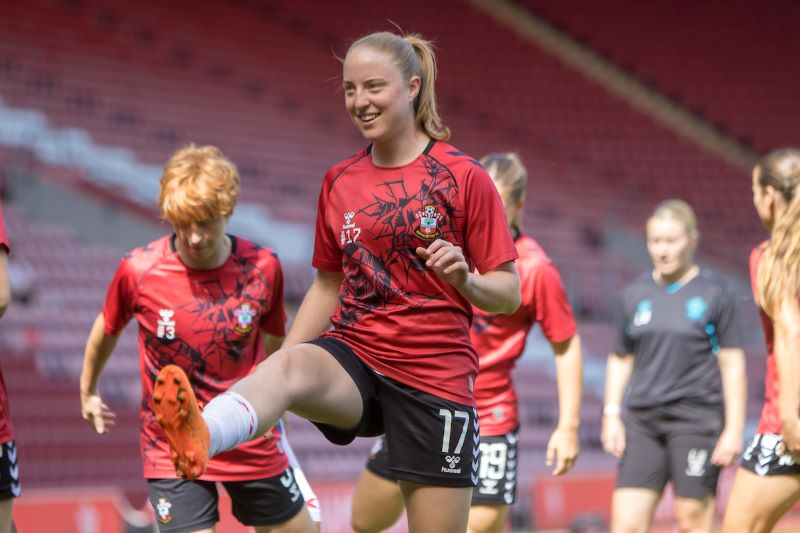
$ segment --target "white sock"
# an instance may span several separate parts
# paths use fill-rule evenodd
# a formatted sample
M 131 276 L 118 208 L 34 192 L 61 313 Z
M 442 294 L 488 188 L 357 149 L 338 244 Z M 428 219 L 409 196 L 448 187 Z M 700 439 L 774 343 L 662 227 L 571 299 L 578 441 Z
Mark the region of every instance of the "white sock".
M 208 427 L 210 435 L 209 458 L 223 451 L 229 450 L 252 439 L 256 433 L 258 425 L 258 419 L 254 408 L 244 397 L 235 392 L 227 391 L 211 400 L 202 411 L 202 415 Z

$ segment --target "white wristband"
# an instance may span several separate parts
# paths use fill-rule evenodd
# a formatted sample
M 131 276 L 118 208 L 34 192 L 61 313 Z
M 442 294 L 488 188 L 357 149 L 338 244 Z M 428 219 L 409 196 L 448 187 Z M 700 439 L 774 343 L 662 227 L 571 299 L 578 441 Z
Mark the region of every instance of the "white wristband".
M 620 405 L 616 404 L 609 404 L 603 406 L 602 413 L 603 416 L 617 416 L 621 414 L 621 409 Z

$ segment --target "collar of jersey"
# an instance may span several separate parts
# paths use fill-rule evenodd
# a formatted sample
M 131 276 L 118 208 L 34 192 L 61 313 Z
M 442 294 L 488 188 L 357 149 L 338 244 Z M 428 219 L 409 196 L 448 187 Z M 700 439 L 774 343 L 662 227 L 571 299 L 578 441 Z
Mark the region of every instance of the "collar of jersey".
M 650 279 L 657 285 L 663 288 L 666 293 L 671 295 L 677 293 L 684 287 L 690 283 L 696 278 L 700 276 L 702 272 L 702 267 L 696 275 L 689 279 L 683 282 L 678 281 L 663 285 L 653 278 L 652 274 L 649 275 Z

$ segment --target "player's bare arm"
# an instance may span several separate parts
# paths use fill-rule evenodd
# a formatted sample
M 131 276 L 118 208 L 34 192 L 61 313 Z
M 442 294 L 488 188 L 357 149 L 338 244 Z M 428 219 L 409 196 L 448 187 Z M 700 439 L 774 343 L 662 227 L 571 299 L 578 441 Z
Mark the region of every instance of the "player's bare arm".
M 284 346 L 291 346 L 312 340 L 331 327 L 330 317 L 339 303 L 339 292 L 344 276 L 343 272 L 330 272 L 318 271 L 312 284 L 305 296 L 298 310 L 296 317 L 284 342 Z
M 559 418 L 557 426 L 548 442 L 546 457 L 546 464 L 554 467 L 552 474 L 557 476 L 564 474 L 572 468 L 577 460 L 580 450 L 579 438 L 580 408 L 583 386 L 583 358 L 580 338 L 577 334 L 564 342 L 550 343 L 556 356 L 556 372 L 559 407 Z
M 119 339 L 119 335 L 115 336 L 108 335 L 105 331 L 105 320 L 101 312 L 93 324 L 85 349 L 83 365 L 80 380 L 81 409 L 84 420 L 98 433 L 105 433 L 115 424 L 116 416 L 102 400 L 97 391 L 97 387 L 100 375 L 106 363 L 113 352 Z
M 5 247 L 0 246 L 0 318 L 4 315 L 10 304 L 12 297 L 8 269 L 8 255 Z
M 633 371 L 634 359 L 632 354 L 620 355 L 613 353 L 608 356 L 606 374 L 605 395 L 601 431 L 601 443 L 606 452 L 618 458 L 622 457 L 626 446 L 625 431 L 621 416 L 621 408 L 623 397 Z
M 800 458 L 800 305 L 795 297 L 784 299 L 778 306 L 774 318 L 775 344 L 775 354 L 778 372 L 780 393 L 779 400 L 780 415 L 782 424 L 783 443 L 789 453 Z
M 747 391 L 745 355 L 741 348 L 722 348 L 718 355 L 723 391 L 725 411 L 725 424 L 722 432 L 712 453 L 711 462 L 717 466 L 726 467 L 734 463 L 741 451 L 746 413 L 746 403 Z

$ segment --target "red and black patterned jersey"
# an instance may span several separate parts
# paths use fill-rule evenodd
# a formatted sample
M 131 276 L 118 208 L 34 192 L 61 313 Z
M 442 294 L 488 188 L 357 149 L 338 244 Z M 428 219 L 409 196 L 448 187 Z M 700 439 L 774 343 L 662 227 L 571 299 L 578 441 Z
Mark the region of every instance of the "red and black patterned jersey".
M 339 294 L 340 302 L 332 317 L 333 330 L 324 334 L 342 340 L 374 370 L 400 382 L 436 396 L 473 406 L 473 386 L 478 367 L 477 356 L 469 340 L 472 311 L 470 304 L 453 286 L 439 279 L 416 254 L 416 247 L 426 247 L 441 238 L 461 247 L 470 266 L 484 273 L 518 257 L 509 232 L 502 204 L 491 179 L 478 162 L 443 142 L 431 141 L 423 153 L 410 164 L 393 168 L 378 167 L 373 162 L 369 148 L 327 171 L 319 199 L 313 266 L 322 271 L 344 271 L 344 280 Z
M 512 381 L 511 373 L 517 360 L 523 353 L 528 333 L 537 322 L 541 325 L 544 335 L 553 343 L 566 341 L 575 335 L 576 325 L 558 270 L 544 251 L 532 237 L 521 236 L 515 241 L 518 254 L 517 269 L 520 277 L 522 302 L 518 310 L 512 315 L 495 315 L 476 309 L 471 331 L 472 343 L 478 353 L 480 368 L 475 387 L 475 399 L 478 409 L 482 436 L 492 436 L 503 435 L 515 429 L 519 425 L 517 396 Z
M 759 306 L 759 313 L 767 348 L 765 384 L 764 390 L 765 394 L 764 403 L 757 431 L 759 433 L 771 433 L 780 434 L 782 430 L 779 405 L 779 383 L 777 371 L 777 365 L 774 354 L 774 332 L 772 320 Z M 757 302 L 757 274 L 760 261 L 767 242 L 766 241 L 753 249 L 750 256 L 749 265 L 752 291 Z
M 252 371 L 264 356 L 262 332 L 283 338 L 285 325 L 282 273 L 278 259 L 273 252 L 246 240 L 231 236 L 232 250 L 226 262 L 214 270 L 192 270 L 182 262 L 175 248 L 174 236 L 167 236 L 132 251 L 122 260 L 109 287 L 103 312 L 107 335 L 117 336 L 133 316 L 139 324 L 139 350 L 142 379 L 141 429 L 141 446 L 145 478 L 168 478 L 176 477 L 165 436 L 153 417 L 150 406 L 153 382 L 159 370 L 167 364 L 177 364 L 187 373 L 200 402 L 206 403 Z M 287 467 L 287 458 L 276 448 L 275 439 L 260 438 L 213 457 L 202 479 L 223 481 L 254 479 L 277 475 Z
M 14 439 L 13 430 L 11 423 L 10 417 L 8 396 L 6 386 L 3 378 L 2 371 L 0 371 L 0 444 Z M 10 250 L 10 244 L 6 230 L 2 207 L 0 207 L 0 246 L 4 247 L 7 254 Z

